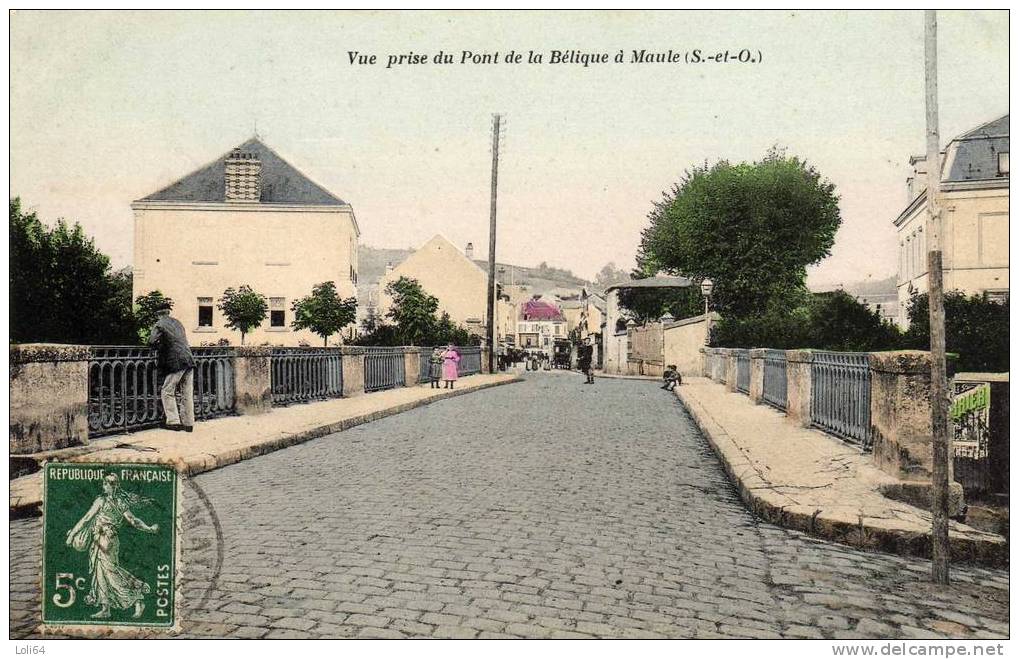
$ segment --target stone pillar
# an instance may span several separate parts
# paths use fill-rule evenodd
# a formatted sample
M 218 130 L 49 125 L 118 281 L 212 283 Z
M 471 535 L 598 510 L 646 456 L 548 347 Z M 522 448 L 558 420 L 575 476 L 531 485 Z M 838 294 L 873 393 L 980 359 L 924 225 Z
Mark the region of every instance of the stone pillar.
M 737 366 L 737 362 L 736 353 L 730 349 L 723 349 L 725 358 L 726 369 L 725 371 L 726 389 L 730 392 L 736 392 Z
M 901 480 L 898 484 L 882 486 L 881 491 L 888 497 L 929 509 L 932 472 L 932 422 L 930 374 L 931 362 L 929 352 L 911 350 L 871 353 L 869 357 L 871 381 L 871 431 L 873 439 L 873 461 L 879 469 Z M 955 515 L 962 511 L 962 486 L 952 481 L 949 502 L 950 514 Z
M 77 345 L 43 344 L 26 344 L 9 347 L 9 410 L 9 454 L 24 454 L 88 444 L 88 403 L 89 347 Z
M 271 411 L 272 405 L 271 374 L 271 348 L 266 346 L 243 346 L 235 348 L 234 366 L 235 376 L 235 409 L 238 414 L 244 415 L 265 413 Z
M 481 374 L 487 374 L 491 373 L 489 366 L 489 356 L 490 350 L 487 345 L 483 345 L 481 351 Z
M 364 351 L 361 347 L 353 346 L 345 346 L 340 348 L 342 357 L 343 381 L 343 397 L 354 397 L 364 393 Z
M 787 350 L 786 354 L 787 366 L 787 418 L 804 428 L 811 427 L 811 418 L 810 409 L 811 403 L 812 381 L 811 366 L 814 354 L 809 350 Z
M 873 353 L 869 356 L 871 375 L 871 428 L 873 436 L 873 458 L 876 465 L 884 471 L 905 480 L 931 480 L 931 443 L 930 354 L 920 351 L 895 351 Z
M 749 351 L 750 359 L 750 373 L 749 396 L 750 400 L 756 404 L 760 403 L 763 397 L 764 379 L 764 358 L 767 351 L 763 349 L 753 349 Z
M 417 386 L 419 382 L 420 372 L 420 354 L 422 349 L 418 347 L 408 346 L 403 348 L 404 352 L 405 386 Z

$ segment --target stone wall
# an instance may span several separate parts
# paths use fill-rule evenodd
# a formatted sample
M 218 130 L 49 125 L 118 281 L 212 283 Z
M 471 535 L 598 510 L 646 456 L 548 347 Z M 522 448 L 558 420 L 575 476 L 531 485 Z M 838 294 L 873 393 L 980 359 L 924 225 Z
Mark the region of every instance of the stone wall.
M 89 350 L 88 346 L 44 344 L 26 344 L 10 347 L 10 377 L 9 382 L 10 408 L 9 433 L 11 454 L 24 454 L 86 444 L 88 440 L 88 364 Z
M 91 351 L 90 346 L 47 344 L 26 344 L 10 347 L 10 373 L 9 386 L 10 404 L 9 451 L 11 455 L 24 455 L 88 444 L 89 435 L 89 374 Z M 272 349 L 267 346 L 244 346 L 233 348 L 234 412 L 244 415 L 270 413 L 273 406 L 272 379 Z M 345 346 L 336 349 L 341 356 L 343 373 L 342 396 L 350 398 L 364 393 L 364 348 Z M 404 349 L 405 386 L 418 386 L 420 362 L 420 348 L 408 347 Z M 487 372 L 487 349 L 482 354 L 482 371 Z
M 685 319 L 664 325 L 663 337 L 665 366 L 676 365 L 680 373 L 684 376 L 698 376 L 702 374 L 704 366 L 702 349 L 705 345 L 705 341 L 708 324 L 705 315 Z M 711 313 L 712 322 L 717 319 L 717 314 Z

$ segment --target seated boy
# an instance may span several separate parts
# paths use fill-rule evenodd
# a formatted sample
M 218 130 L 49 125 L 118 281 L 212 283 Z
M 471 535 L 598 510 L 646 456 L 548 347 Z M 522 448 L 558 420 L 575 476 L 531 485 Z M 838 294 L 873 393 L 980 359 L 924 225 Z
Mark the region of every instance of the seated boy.
M 681 375 L 675 365 L 669 365 L 663 374 L 664 385 L 661 388 L 672 392 L 676 385 L 681 385 Z

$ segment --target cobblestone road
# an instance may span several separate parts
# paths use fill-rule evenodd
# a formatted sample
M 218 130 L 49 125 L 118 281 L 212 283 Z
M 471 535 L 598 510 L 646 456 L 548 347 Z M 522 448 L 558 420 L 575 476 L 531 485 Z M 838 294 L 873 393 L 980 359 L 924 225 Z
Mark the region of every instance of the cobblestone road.
M 853 550 L 760 522 L 745 511 L 705 441 L 674 396 L 645 381 L 603 380 L 586 387 L 574 373 L 537 373 L 527 381 L 445 401 L 196 477 L 211 507 L 189 488 L 186 497 L 184 636 L 204 637 L 469 637 L 870 638 L 1005 637 L 1008 633 L 1008 573 L 976 567 L 956 567 L 953 587 L 941 592 L 926 584 L 928 562 Z M 11 524 L 11 620 L 13 636 L 31 634 L 38 618 L 39 520 L 19 520 Z M 221 525 L 224 543 L 217 543 L 212 510 Z M 223 565 L 215 576 L 218 551 Z

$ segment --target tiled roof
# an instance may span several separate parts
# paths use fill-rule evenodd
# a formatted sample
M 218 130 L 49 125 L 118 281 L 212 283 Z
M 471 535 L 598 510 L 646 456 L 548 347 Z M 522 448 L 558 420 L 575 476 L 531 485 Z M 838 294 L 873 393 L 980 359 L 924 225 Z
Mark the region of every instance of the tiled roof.
M 540 321 L 544 320 L 555 321 L 563 321 L 564 319 L 560 310 L 555 306 L 543 300 L 535 300 L 533 299 L 526 302 L 521 308 L 521 319 L 531 321 Z
M 952 140 L 949 144 L 943 181 L 952 182 L 975 180 L 985 180 L 998 178 L 998 153 L 1009 152 L 1009 114 L 977 127 Z
M 319 205 L 346 205 L 344 201 L 330 193 L 287 162 L 257 138 L 253 138 L 236 148 L 228 151 L 211 163 L 187 175 L 170 185 L 139 200 L 147 201 L 223 202 L 225 195 L 225 180 L 224 173 L 225 163 L 229 155 L 236 150 L 254 155 L 261 161 L 261 186 L 259 203 L 268 203 Z

